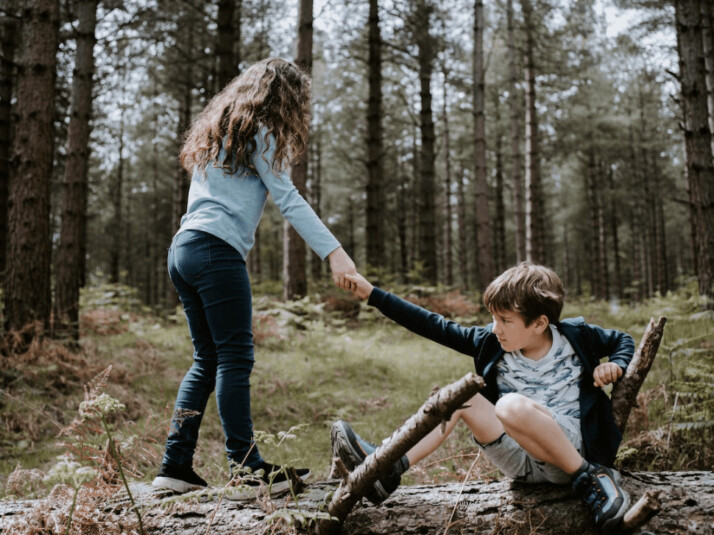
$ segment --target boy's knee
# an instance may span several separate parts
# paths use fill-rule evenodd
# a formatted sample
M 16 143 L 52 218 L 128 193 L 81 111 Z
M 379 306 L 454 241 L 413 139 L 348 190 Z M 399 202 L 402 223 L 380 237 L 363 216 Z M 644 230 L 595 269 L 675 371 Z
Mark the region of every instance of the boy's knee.
M 528 419 L 532 410 L 538 410 L 533 407 L 532 401 L 520 394 L 512 393 L 508 393 L 501 397 L 495 404 L 495 413 L 497 418 L 505 425 L 513 425 L 521 421 Z

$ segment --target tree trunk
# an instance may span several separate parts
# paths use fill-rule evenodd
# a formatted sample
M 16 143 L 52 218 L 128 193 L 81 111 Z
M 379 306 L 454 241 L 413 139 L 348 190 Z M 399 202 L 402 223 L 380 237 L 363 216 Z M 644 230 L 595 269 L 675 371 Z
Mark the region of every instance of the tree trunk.
M 502 273 L 506 268 L 506 248 L 505 215 L 504 188 L 503 165 L 502 148 L 503 136 L 499 127 L 500 121 L 500 95 L 494 91 L 494 101 L 493 105 L 496 127 L 495 137 L 496 141 L 495 151 L 496 159 L 495 179 L 496 177 L 495 197 L 496 215 L 494 223 L 494 256 L 496 273 Z
M 668 273 L 666 243 L 665 223 L 663 207 L 663 189 L 662 178 L 657 160 L 658 158 L 656 151 L 652 151 L 651 157 L 652 161 L 653 178 L 652 199 L 652 211 L 655 267 L 654 271 L 656 275 L 655 285 L 656 289 L 661 295 L 665 295 L 668 289 Z
M 113 209 L 113 216 L 111 226 L 111 246 L 109 264 L 109 281 L 113 283 L 118 283 L 120 276 L 120 261 L 122 245 L 123 213 L 124 165 L 124 117 L 126 110 L 122 105 L 121 111 L 118 140 L 119 144 L 117 155 L 118 159 L 115 178 L 111 194 L 111 198 Z
M 640 129 L 640 148 L 642 164 L 641 205 L 644 223 L 642 232 L 644 243 L 644 272 L 646 280 L 645 289 L 645 294 L 648 298 L 654 294 L 655 282 L 658 277 L 655 247 L 655 225 L 653 204 L 654 192 L 651 178 L 653 174 L 651 162 L 651 155 L 647 148 L 650 127 L 647 122 L 647 113 L 643 89 L 639 85 Z M 649 76 L 645 70 L 645 77 Z
M 310 166 L 311 176 L 310 194 L 312 206 L 318 216 L 321 217 L 322 183 L 321 139 L 321 129 L 319 127 L 315 129 L 311 147 L 311 155 L 313 160 Z M 323 269 L 323 261 L 314 251 L 311 255 L 311 262 L 312 276 L 314 280 L 318 281 L 322 279 Z
M 397 192 L 397 227 L 399 246 L 399 267 L 400 281 L 404 283 L 407 278 L 409 267 L 407 225 L 408 212 L 407 211 L 407 187 L 406 182 L 408 179 L 402 168 L 400 163 L 398 166 L 398 175 L 400 182 Z
M 474 141 L 474 185 L 475 203 L 477 267 L 480 290 L 484 290 L 494 277 L 493 254 L 491 243 L 491 230 L 488 199 L 488 186 L 486 164 L 485 118 L 484 104 L 485 100 L 485 72 L 483 58 L 484 15 L 483 0 L 474 0 L 474 7 L 473 91 Z
M 708 113 L 703 53 L 702 32 L 699 2 L 695 0 L 677 0 L 675 3 L 682 101 L 684 110 L 684 130 L 687 176 L 692 199 L 698 264 L 697 270 L 700 293 L 714 299 L 714 168 L 712 162 L 711 135 L 708 124 Z
M 445 180 L 444 197 L 444 268 L 445 282 L 447 286 L 453 285 L 453 268 L 452 241 L 453 231 L 452 227 L 453 219 L 451 198 L 452 194 L 451 155 L 449 123 L 447 102 L 448 100 L 448 71 L 445 62 L 442 64 L 443 80 L 443 117 L 444 127 L 443 131 L 444 143 Z
M 604 174 L 601 163 L 596 170 L 596 174 L 598 187 L 596 193 L 597 228 L 598 230 L 597 240 L 598 254 L 598 269 L 601 282 L 601 299 L 605 300 L 610 299 L 609 274 L 608 250 L 603 193 L 605 189 L 604 184 Z
M 524 69 L 526 85 L 526 94 L 525 177 L 526 202 L 525 209 L 526 244 L 526 255 L 527 259 L 536 263 L 545 263 L 545 253 L 544 202 L 541 183 L 538 123 L 536 111 L 535 48 L 535 24 L 533 20 L 533 12 L 531 0 L 521 0 L 526 35 L 525 64 Z
M 598 203 L 599 189 L 598 178 L 595 159 L 594 149 L 591 145 L 588 149 L 588 155 L 586 176 L 588 195 L 588 203 L 590 219 L 590 234 L 589 241 L 592 246 L 588 248 L 591 256 L 589 262 L 591 273 L 592 294 L 596 299 L 601 300 L 605 299 L 604 292 L 604 282 L 602 270 L 601 255 L 602 249 L 599 242 L 601 234 L 599 211 L 599 201 Z
M 366 220 L 366 260 L 368 268 L 376 268 L 382 264 L 384 252 L 384 199 L 383 152 L 382 105 L 382 62 L 381 41 L 378 0 L 369 0 L 368 39 L 368 91 L 367 114 L 367 147 Z
M 705 61 L 707 98 L 708 110 L 708 121 L 710 132 L 712 136 L 711 143 L 712 154 L 714 154 L 714 27 L 711 26 L 714 22 L 714 11 L 710 2 L 705 0 L 701 2 L 701 8 L 703 32 L 702 34 L 704 59 Z
M 78 19 L 75 67 L 73 75 L 72 104 L 67 143 L 67 157 L 63 185 L 63 200 L 59 246 L 57 252 L 53 336 L 79 340 L 79 293 L 86 262 L 84 252 L 86 248 L 87 204 L 90 122 L 92 107 L 92 98 L 96 17 L 98 0 L 82 0 L 77 3 L 76 10 Z
M 32 323 L 42 330 L 49 326 L 51 303 L 50 272 L 51 252 L 50 220 L 50 183 L 53 165 L 54 147 L 54 104 L 57 56 L 59 41 L 59 6 L 57 0 L 38 0 L 24 5 L 22 12 L 23 27 L 18 65 L 15 133 L 13 143 L 13 159 L 9 189 L 8 240 L 4 298 L 5 302 L 4 316 L 6 331 L 18 330 Z M 25 342 L 34 334 L 28 333 Z
M 458 253 L 460 273 L 462 287 L 466 290 L 469 288 L 469 280 L 467 235 L 466 214 L 465 177 L 463 166 L 461 166 L 457 175 L 457 188 L 458 202 L 457 213 L 458 235 Z
M 283 298 L 287 300 L 299 299 L 307 294 L 306 251 L 305 242 L 286 220 L 284 224 L 284 240 L 283 273 L 284 279 Z M 313 23 L 313 0 L 300 0 L 298 16 L 298 35 L 295 62 L 306 74 L 311 75 L 312 69 Z M 291 168 L 290 177 L 298 192 L 305 198 L 306 194 L 308 167 L 308 155 L 306 150 Z
M 234 56 L 235 33 L 234 30 L 234 16 L 236 9 L 235 0 L 219 0 L 218 4 L 216 53 L 218 58 L 217 76 L 218 86 L 217 90 L 220 91 L 238 74 L 238 70 Z
M 15 67 L 14 58 L 20 21 L 12 16 L 1 16 L 0 21 L 0 283 L 1 285 L 6 267 L 6 253 L 8 237 L 8 203 L 10 168 L 10 158 L 12 146 L 12 99 L 15 76 Z M 14 8 L 9 12 L 14 16 Z
M 642 221 L 639 211 L 641 195 L 637 195 L 640 189 L 640 168 L 635 147 L 633 128 L 630 126 L 628 130 L 629 151 L 631 180 L 631 186 L 634 193 L 634 198 L 629 220 L 631 239 L 632 271 L 630 285 L 633 289 L 633 301 L 638 302 L 644 298 L 644 290 L 643 273 L 641 257 L 640 239 L 641 229 L 637 223 Z
M 614 263 L 614 282 L 615 290 L 619 299 L 624 298 L 623 290 L 621 265 L 619 247 L 619 225 L 617 207 L 615 200 L 616 196 L 614 181 L 614 173 L 613 166 L 610 165 L 608 171 L 608 207 L 610 226 Z
M 348 226 L 347 233 L 347 247 L 346 247 L 348 254 L 352 255 L 356 247 L 355 236 L 355 217 L 354 202 L 351 196 L 348 198 L 347 221 Z
M 509 82 L 508 87 L 509 95 L 511 150 L 511 180 L 513 191 L 513 204 L 515 227 L 516 261 L 521 262 L 526 260 L 524 199 L 522 171 L 521 142 L 521 133 L 520 118 L 521 114 L 520 103 L 520 98 L 517 88 L 516 45 L 513 21 L 513 0 L 507 0 L 507 24 L 509 71 Z
M 428 0 L 419 0 L 415 11 L 420 91 L 420 116 L 421 144 L 419 172 L 418 205 L 419 209 L 418 228 L 418 242 L 419 260 L 423 263 L 423 280 L 430 284 L 436 284 L 437 280 L 436 204 L 435 171 L 434 167 L 435 153 L 435 134 L 432 107 L 431 82 L 435 52 L 433 39 L 430 35 L 430 22 L 434 8 Z

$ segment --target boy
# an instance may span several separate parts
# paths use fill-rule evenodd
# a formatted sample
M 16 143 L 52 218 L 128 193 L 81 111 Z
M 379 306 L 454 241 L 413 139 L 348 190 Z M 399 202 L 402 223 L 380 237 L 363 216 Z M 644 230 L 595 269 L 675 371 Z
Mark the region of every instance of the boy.
M 619 524 L 629 506 L 629 496 L 619 485 L 619 474 L 611 467 L 622 436 L 613 421 L 610 399 L 600 388 L 621 378 L 634 352 L 634 342 L 628 334 L 587 324 L 581 318 L 559 321 L 564 295 L 562 282 L 550 268 L 528 263 L 522 263 L 507 270 L 490 284 L 483 295 L 484 305 L 492 312 L 493 322 L 485 327 L 463 327 L 373 286 L 364 277 L 348 275 L 353 293 L 377 308 L 386 316 L 414 332 L 474 358 L 476 372 L 486 380 L 486 387 L 469 401 L 469 406 L 456 412 L 447 424 L 444 433 L 438 426 L 394 465 L 392 472 L 376 483 L 366 498 L 378 505 L 399 486 L 401 474 L 439 447 L 459 420 L 463 420 L 473 433 L 476 444 L 499 470 L 514 480 L 529 483 L 547 482 L 572 485 L 573 489 L 591 509 L 598 527 L 608 530 Z M 332 427 L 333 450 L 351 471 L 377 447 L 358 436 L 346 422 L 338 421 Z M 600 359 L 607 356 L 609 361 L 601 364 Z

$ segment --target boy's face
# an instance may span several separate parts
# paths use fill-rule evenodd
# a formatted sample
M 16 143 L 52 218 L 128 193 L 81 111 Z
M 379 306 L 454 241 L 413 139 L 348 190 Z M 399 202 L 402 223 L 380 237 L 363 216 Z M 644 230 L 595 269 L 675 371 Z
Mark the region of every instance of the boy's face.
M 525 350 L 532 348 L 541 344 L 544 330 L 548 325 L 547 319 L 543 316 L 539 317 L 527 326 L 519 313 L 510 311 L 492 311 L 493 325 L 493 332 L 497 337 L 502 349 L 507 352 L 512 352 L 517 350 L 522 351 L 525 355 Z

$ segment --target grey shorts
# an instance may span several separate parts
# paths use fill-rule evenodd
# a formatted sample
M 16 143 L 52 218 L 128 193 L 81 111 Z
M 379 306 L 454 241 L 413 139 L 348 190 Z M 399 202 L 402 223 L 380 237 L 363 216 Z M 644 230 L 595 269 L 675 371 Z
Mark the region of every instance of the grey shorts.
M 546 482 L 560 484 L 570 483 L 571 476 L 552 465 L 534 458 L 528 453 L 508 434 L 504 433 L 498 439 L 487 444 L 480 444 L 474 437 L 474 441 L 479 447 L 487 458 L 506 476 L 516 481 L 526 483 L 542 483 Z M 580 437 L 573 437 L 569 431 L 561 426 L 567 437 L 582 454 Z

